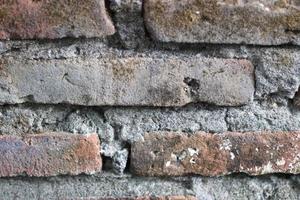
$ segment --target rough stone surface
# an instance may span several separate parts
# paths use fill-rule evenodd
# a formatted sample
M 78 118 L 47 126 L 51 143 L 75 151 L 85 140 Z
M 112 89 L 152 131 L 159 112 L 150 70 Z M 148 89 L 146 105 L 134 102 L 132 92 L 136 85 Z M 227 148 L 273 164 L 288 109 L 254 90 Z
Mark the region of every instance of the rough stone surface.
M 274 131 L 291 131 L 300 130 L 300 114 L 299 110 L 293 107 L 289 107 L 273 102 L 266 102 L 260 103 L 255 101 L 253 104 L 241 107 L 228 109 L 226 114 L 226 118 L 227 126 L 229 131 L 240 131 L 244 132 L 247 131 L 263 131 L 267 130 Z
M 280 200 L 284 199 L 291 200 L 299 200 L 300 176 L 273 176 L 251 177 L 239 175 L 214 178 L 201 177 L 183 178 L 164 178 L 164 179 L 148 177 L 132 177 L 127 174 L 120 176 L 116 176 L 106 172 L 98 175 L 86 176 L 82 175 L 69 177 L 71 176 L 44 178 L 20 178 L 0 179 L 0 190 L 2 193 L 1 198 L 4 200 L 12 200 L 10 199 L 22 200 L 33 199 L 31 200 L 42 199 L 56 200 L 63 199 L 90 199 L 127 197 L 130 198 L 138 196 L 169 196 L 196 195 L 198 200 L 225 200 L 229 199 L 236 200 L 263 200 L 268 199 Z
M 0 177 L 8 177 L 21 175 L 36 176 L 38 177 L 43 176 L 51 176 L 68 174 L 73 175 L 77 175 L 81 173 L 85 173 L 90 174 L 101 171 L 102 163 L 99 151 L 100 147 L 98 136 L 96 134 L 86 135 L 75 135 L 64 133 L 43 133 L 45 134 L 27 135 L 22 137 L 3 135 L 5 136 L 0 136 Z
M 144 197 L 135 197 L 127 198 L 129 197 L 125 198 L 101 198 L 98 200 L 196 200 L 196 197 L 190 196 L 159 196 L 155 197 L 151 196 L 146 196 Z
M 283 47 L 272 48 L 247 46 L 233 46 L 223 45 L 219 46 L 207 45 L 203 46 L 195 45 L 164 45 L 158 50 L 149 52 L 146 48 L 141 52 L 137 54 L 133 51 L 127 50 L 112 49 L 105 45 L 105 41 L 94 39 L 89 40 L 71 41 L 62 41 L 55 43 L 39 43 L 32 41 L 24 41 L 20 42 L 14 41 L 7 41 L 3 43 L 4 51 L 4 56 L 20 57 L 17 59 L 42 60 L 48 60 L 81 59 L 83 56 L 86 60 L 90 58 L 97 58 L 101 59 L 105 58 L 142 57 L 153 57 L 162 59 L 183 58 L 191 59 L 196 54 L 200 56 L 231 59 L 247 59 L 251 61 L 255 68 L 255 99 L 266 100 L 272 99 L 281 102 L 293 98 L 300 85 L 300 49 L 292 46 L 287 48 Z M 168 51 L 163 50 L 165 47 Z
M 115 31 L 114 27 L 106 11 L 105 7 L 104 0 L 63 0 L 55 1 L 41 0 L 37 1 L 31 0 L 10 0 L 8 1 L 2 1 L 0 7 L 0 39 L 32 39 L 36 38 L 43 39 L 45 38 L 50 39 L 68 37 L 100 37 L 108 35 L 112 35 Z
M 139 175 L 162 176 L 182 175 L 191 174 L 198 174 L 206 176 L 213 176 L 229 174 L 237 172 L 243 172 L 252 175 L 259 175 L 273 173 L 291 173 L 296 174 L 300 173 L 300 132 L 275 132 L 247 133 L 229 132 L 222 134 L 209 134 L 202 132 L 189 136 L 185 134 L 181 134 L 169 132 L 162 132 L 160 133 L 150 133 L 145 136 L 143 141 L 134 143 L 131 150 L 131 166 L 132 172 Z
M 171 179 L 158 179 L 154 178 L 132 177 L 129 175 L 116 176 L 109 173 L 102 173 L 98 175 L 86 176 L 82 175 L 76 176 L 65 176 L 46 178 L 20 178 L 0 179 L 1 200 L 8 200 L 14 199 L 19 200 L 26 200 L 30 199 L 34 200 L 43 199 L 55 200 L 68 199 L 87 199 L 110 198 L 122 198 L 127 197 L 129 198 L 139 196 L 182 196 L 193 195 L 193 193 L 187 185 L 191 182 L 189 180 Z
M 154 57 L 163 59 L 174 58 L 188 58 L 194 55 L 231 59 L 249 59 L 255 67 L 256 83 L 255 101 L 246 106 L 238 107 L 218 107 L 210 105 L 194 104 L 178 108 L 122 107 L 88 107 L 64 105 L 48 105 L 38 104 L 8 105 L 0 106 L 0 134 L 20 135 L 51 131 L 62 131 L 83 134 L 94 132 L 98 134 L 101 139 L 101 154 L 109 161 L 121 151 L 128 148 L 130 143 L 143 139 L 145 132 L 162 131 L 180 131 L 192 134 L 198 131 L 203 131 L 216 133 L 230 131 L 261 131 L 268 130 L 283 131 L 300 130 L 300 124 L 299 109 L 294 108 L 289 99 L 293 98 L 299 87 L 299 48 L 282 46 L 278 47 L 237 46 L 219 45 L 164 44 L 150 53 L 147 49 L 140 49 L 139 57 Z M 150 184 L 147 178 L 141 178 L 140 182 L 136 184 L 135 179 L 120 177 L 107 180 L 90 177 L 84 178 L 80 177 L 65 177 L 48 180 L 49 179 L 0 179 L 0 190 L 5 191 L 4 196 L 8 199 L 35 199 L 52 199 L 68 196 L 74 199 L 81 198 L 143 196 L 149 191 L 154 195 L 182 195 L 182 186 L 191 188 L 191 182 L 177 183 L 178 179 L 168 185 L 165 179 L 155 179 Z M 200 200 L 225 199 L 293 199 L 298 200 L 299 176 L 276 177 L 269 176 L 250 177 L 228 176 L 220 178 L 208 178 L 198 177 L 193 189 Z M 24 41 L 1 41 L 0 54 L 7 56 L 39 61 L 79 59 L 84 56 L 85 60 L 98 58 L 132 57 L 138 55 L 130 50 L 109 49 L 106 45 L 106 41 L 98 39 L 74 40 L 63 40 L 50 42 Z M 119 167 L 111 163 L 110 168 L 103 169 L 118 172 Z M 124 37 L 122 43 L 130 44 L 130 37 Z M 125 14 L 126 10 L 119 13 L 125 19 L 130 12 Z M 5 188 L 1 188 L 1 183 L 5 183 Z M 126 5 L 125 1 L 121 1 L 122 6 Z M 140 40 L 143 44 L 149 45 Z M 154 182 L 157 187 L 153 186 Z
M 145 30 L 144 25 L 144 20 L 142 16 L 142 0 L 110 0 L 110 10 L 111 8 L 113 18 L 117 31 L 116 35 L 118 36 L 116 42 L 120 42 L 121 46 L 130 49 L 134 48 L 137 49 L 142 48 L 148 45 L 149 43 Z
M 68 117 L 73 111 L 72 107 L 68 106 L 41 106 L 33 105 L 29 106 L 21 105 L 12 106 L 0 107 L 0 134 L 3 135 L 5 134 L 10 135 L 21 136 L 25 134 L 31 134 L 45 132 L 50 132 L 62 130 L 67 130 L 64 132 L 72 132 L 72 128 L 67 128 L 63 129 L 66 125 Z M 74 124 L 78 122 L 74 120 Z
M 168 130 L 190 132 L 194 132 L 198 130 L 204 130 L 210 132 L 223 132 L 227 130 L 225 118 L 226 109 L 222 108 L 214 108 L 206 106 L 192 105 L 181 108 L 111 108 L 104 110 L 98 110 L 92 107 L 88 108 L 54 105 L 56 106 L 42 105 L 20 105 L 14 106 L 0 107 L 0 133 L 5 134 L 18 135 L 49 131 L 63 131 L 82 134 L 95 132 L 99 134 L 101 142 L 105 141 L 109 142 L 114 140 L 115 134 L 119 134 L 119 139 L 123 139 L 130 142 L 130 135 L 139 139 L 141 135 L 145 132 L 164 130 Z M 118 133 L 123 131 L 123 135 Z
M 233 176 L 230 176 L 210 178 L 198 177 L 193 178 L 193 189 L 196 193 L 197 199 L 202 200 L 266 200 L 268 199 L 273 200 L 296 200 L 300 199 L 300 176 L 270 176 L 250 177 L 246 176 L 237 175 Z
M 104 114 L 107 120 L 117 131 L 118 139 L 131 143 L 135 141 L 141 140 L 146 132 L 163 131 L 180 131 L 192 133 L 196 131 L 203 130 L 210 132 L 223 132 L 227 130 L 227 125 L 225 120 L 226 114 L 226 109 L 220 108 L 197 105 L 191 105 L 180 108 L 122 108 L 116 109 L 110 108 L 106 110 Z
M 122 174 L 124 171 L 126 167 L 129 154 L 128 150 L 127 149 L 123 149 L 123 150 L 118 151 L 114 154 L 113 158 L 113 162 L 112 163 L 114 172 L 118 174 Z
M 63 103 L 85 105 L 115 105 L 132 106 L 136 105 L 153 106 L 180 106 L 194 102 L 206 102 L 211 104 L 233 106 L 246 104 L 252 101 L 254 90 L 254 83 L 253 76 L 254 72 L 253 65 L 248 60 L 222 59 L 205 58 L 200 56 L 168 56 L 163 58 L 152 55 L 145 57 L 141 54 L 121 57 L 111 57 L 105 56 L 97 58 L 90 58 L 81 57 L 69 59 L 54 59 L 50 60 L 36 59 L 32 60 L 22 58 L 18 55 L 12 56 L 4 56 L 0 57 L 0 104 L 32 102 L 37 103 L 49 103 L 54 104 Z
M 300 49 L 269 49 L 265 48 L 257 52 L 252 54 L 252 62 L 255 63 L 255 71 L 256 89 L 255 93 L 256 97 L 262 99 L 266 99 L 271 96 L 275 96 L 284 97 L 292 99 L 297 91 L 300 85 Z
M 279 0 L 272 1 L 266 0 L 235 1 L 213 0 L 209 1 L 201 0 L 177 0 L 173 1 L 167 0 L 146 0 L 144 6 L 144 16 L 146 26 L 152 37 L 158 40 L 166 42 L 187 42 L 224 43 L 238 43 L 268 45 L 275 45 L 289 43 L 300 44 L 299 29 L 300 31 L 300 9 L 298 0 L 285 1 Z
M 65 12 L 64 8 L 70 8 L 70 21 L 66 22 L 69 26 L 62 30 L 57 27 L 59 36 L 68 38 L 52 40 L 0 40 L 0 57 L 7 58 L 21 62 L 23 67 L 28 67 L 28 63 L 42 63 L 41 67 L 57 64 L 55 69 L 61 69 L 65 61 L 70 67 L 70 71 L 79 69 L 80 75 L 77 80 L 89 80 L 89 73 L 83 70 L 99 66 L 107 66 L 106 62 L 122 59 L 153 59 L 150 63 L 158 68 L 165 68 L 164 62 L 169 64 L 174 60 L 180 60 L 191 65 L 193 58 L 248 60 L 254 65 L 255 84 L 254 101 L 244 106 L 225 107 L 199 103 L 180 107 L 153 107 L 143 106 L 109 107 L 68 105 L 69 101 L 57 106 L 52 103 L 53 98 L 48 101 L 49 105 L 37 103 L 31 96 L 25 96 L 24 104 L 0 105 L 0 135 L 8 135 L 21 137 L 42 132 L 69 132 L 77 134 L 97 133 L 101 141 L 101 154 L 103 158 L 103 173 L 94 175 L 62 176 L 47 178 L 18 177 L 8 178 L 0 178 L 0 199 L 75 199 L 86 200 L 147 197 L 182 196 L 193 195 L 202 200 L 226 199 L 235 200 L 268 200 L 300 200 L 300 175 L 289 175 L 285 174 L 250 177 L 243 174 L 238 174 L 212 178 L 190 175 L 183 177 L 169 178 L 139 177 L 126 174 L 130 165 L 130 147 L 133 142 L 145 139 L 148 132 L 164 131 L 181 132 L 192 135 L 200 131 L 215 133 L 223 133 L 227 131 L 242 132 L 269 131 L 300 131 L 300 109 L 296 108 L 297 97 L 295 96 L 300 84 L 300 50 L 298 45 L 263 46 L 243 44 L 238 45 L 199 43 L 165 42 L 150 39 L 153 35 L 145 30 L 143 14 L 143 0 L 106 0 L 105 2 L 116 28 L 116 33 L 109 37 L 101 37 L 107 34 L 92 36 L 98 38 L 72 38 L 95 34 L 94 30 L 103 31 L 102 26 L 91 26 L 96 15 L 103 12 L 96 7 L 85 10 L 88 15 L 84 18 L 75 18 L 84 13 L 76 11 L 86 8 L 85 5 L 93 1 L 77 2 L 70 7 L 73 0 L 67 1 L 58 12 Z M 262 35 L 252 34 L 262 30 L 260 25 L 255 30 L 246 24 L 259 15 L 252 15 L 243 24 L 247 25 L 247 31 L 245 42 L 255 42 L 259 39 L 276 44 L 290 42 L 299 43 L 299 37 L 289 37 L 298 34 L 280 32 L 287 25 L 274 27 L 278 31 L 273 34 Z M 288 3 L 295 5 L 296 1 L 275 0 L 235 1 L 222 1 L 223 5 L 234 4 L 226 13 L 242 14 L 249 15 L 245 10 L 257 12 L 257 7 L 267 4 L 283 7 Z M 206 31 L 204 40 L 221 36 L 216 43 L 225 43 L 229 40 L 233 43 L 241 43 L 241 38 L 230 38 L 227 33 L 220 30 L 217 34 L 207 29 L 189 33 L 195 36 Z M 4 78 L 8 72 L 0 69 L 0 97 L 9 94 L 6 89 L 11 77 Z M 265 11 L 266 6 L 260 8 L 262 14 L 277 17 L 273 9 L 269 12 Z M 291 13 L 292 9 L 281 8 L 279 16 Z M 26 81 L 29 90 L 41 85 L 38 80 L 29 86 Z M 245 28 L 237 30 L 233 28 L 232 35 L 240 34 Z M 198 102 L 196 93 L 191 93 L 192 102 Z M 88 85 L 100 87 L 104 85 L 96 81 Z M 205 1 L 204 5 L 211 5 L 216 0 Z M 211 7 L 201 6 L 202 10 L 209 12 Z M 33 28 L 29 34 L 35 34 L 39 29 Z M 31 22 L 30 27 L 36 26 L 35 21 L 28 18 Z M 38 5 L 38 1 L 27 1 L 32 5 Z M 74 86 L 75 92 L 85 90 Z M 176 0 L 170 3 L 183 3 L 188 2 Z M 265 20 L 266 28 L 273 24 Z M 52 20 L 40 18 L 37 22 Z M 222 26 L 233 22 L 227 20 Z M 33 12 L 24 11 L 28 16 Z M 188 3 L 204 1 L 193 0 Z M 168 18 L 159 18 L 166 22 Z M 115 91 L 120 95 L 124 91 Z M 189 12 L 189 5 L 184 10 Z M 108 171 L 118 175 L 107 174 Z M 100 12 L 91 13 L 95 9 Z M 56 76 L 56 70 L 51 75 Z M 46 90 L 56 95 L 52 90 Z M 72 26 L 76 27 L 75 33 Z M 106 21 L 98 21 L 99 24 Z M 143 68 L 137 64 L 137 68 Z
M 5 52 L 7 49 L 6 50 L 6 45 L 2 42 L 0 42 L 0 54 Z

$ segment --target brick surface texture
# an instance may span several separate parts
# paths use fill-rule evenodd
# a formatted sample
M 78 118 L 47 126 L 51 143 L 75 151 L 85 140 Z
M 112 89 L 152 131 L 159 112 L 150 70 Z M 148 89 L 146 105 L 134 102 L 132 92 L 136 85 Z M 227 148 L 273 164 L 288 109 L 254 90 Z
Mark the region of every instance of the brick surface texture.
M 23 137 L 9 136 L 8 135 L 0 136 L 0 177 L 8 177 L 20 175 L 37 176 L 51 176 L 68 174 L 71 175 L 76 175 L 83 173 L 92 174 L 101 170 L 102 163 L 100 155 L 100 148 L 99 140 L 96 134 L 86 135 L 75 135 L 64 133 L 44 133 L 46 134 L 31 135 L 27 135 Z
M 0 57 L 0 66 L 3 72 L 0 76 L 0 80 L 6 89 L 0 96 L 0 103 L 20 103 L 25 102 L 48 103 L 66 103 L 82 105 L 93 105 L 102 106 L 106 105 L 139 106 L 181 106 L 195 102 L 205 102 L 218 105 L 234 106 L 248 104 L 253 100 L 254 86 L 253 75 L 254 71 L 252 63 L 246 60 L 224 59 L 211 59 L 199 56 L 183 57 L 169 55 L 163 58 L 150 54 L 149 57 L 144 58 L 139 55 L 134 55 L 125 58 L 121 57 L 109 58 L 105 57 L 100 59 L 90 58 L 87 62 L 85 57 L 62 60 L 53 59 L 41 61 L 29 60 L 18 57 Z
M 300 0 L 0 0 L 0 200 L 74 200 L 268 200 L 300 200 Z
M 222 134 L 216 134 L 200 133 L 190 136 L 168 132 L 153 134 L 146 134 L 144 141 L 137 142 L 133 145 L 131 163 L 133 172 L 139 175 L 160 176 L 165 176 L 193 174 L 198 174 L 206 176 L 213 176 L 224 175 L 239 172 L 243 172 L 252 175 L 258 175 L 272 173 L 292 173 L 296 174 L 300 172 L 300 132 L 284 132 L 240 133 L 230 132 Z
M 241 43 L 265 45 L 275 45 L 287 43 L 291 43 L 300 44 L 299 34 L 300 22 L 300 9 L 298 0 L 280 0 L 276 1 L 264 0 L 257 1 L 253 0 L 248 1 L 238 0 L 227 1 L 223 0 L 212 0 L 208 1 L 204 0 L 145 0 L 144 8 L 145 12 L 145 20 L 148 30 L 153 38 L 162 41 L 168 42 L 172 41 L 177 42 L 189 42 L 232 43 Z
M 58 1 L 50 0 L 0 0 L 0 39 L 18 39 L 51 38 L 49 39 L 68 37 L 100 37 L 108 35 L 112 35 L 115 31 L 114 27 L 105 9 L 104 0 L 56 0 Z

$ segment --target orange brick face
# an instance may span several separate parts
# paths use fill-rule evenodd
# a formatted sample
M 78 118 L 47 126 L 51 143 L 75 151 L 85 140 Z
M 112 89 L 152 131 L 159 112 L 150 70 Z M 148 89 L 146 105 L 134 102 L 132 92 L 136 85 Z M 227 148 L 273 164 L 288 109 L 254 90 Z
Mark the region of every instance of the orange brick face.
M 37 1 L 31 0 L 0 0 L 0 39 L 34 39 L 39 38 L 51 39 L 67 37 L 100 37 L 113 34 L 115 32 L 114 27 L 105 9 L 104 0 L 62 0 L 56 1 L 50 0 L 41 0 Z
M 44 176 L 51 176 L 67 174 L 72 175 L 76 175 L 82 173 L 90 174 L 101 171 L 102 161 L 100 155 L 100 146 L 98 137 L 96 134 L 84 135 L 76 135 L 64 133 L 44 133 L 46 134 L 31 135 L 27 135 L 23 137 L 10 136 L 8 135 L 0 136 L 0 177 L 8 177 L 22 175 L 35 176 L 39 177 Z
M 300 132 L 280 132 L 244 133 L 230 132 L 222 134 L 211 134 L 200 132 L 191 136 L 167 132 L 147 134 L 144 141 L 136 142 L 132 148 L 132 156 L 131 160 L 133 172 L 140 175 L 155 176 L 165 176 L 195 174 L 207 176 L 216 176 L 229 174 L 239 172 L 243 172 L 252 175 L 258 175 L 272 173 L 292 173 L 297 174 L 300 170 Z

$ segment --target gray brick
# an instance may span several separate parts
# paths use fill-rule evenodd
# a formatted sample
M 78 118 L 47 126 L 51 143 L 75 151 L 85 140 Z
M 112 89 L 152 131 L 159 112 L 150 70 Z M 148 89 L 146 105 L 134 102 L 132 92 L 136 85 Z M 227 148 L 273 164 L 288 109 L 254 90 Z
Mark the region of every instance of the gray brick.
M 233 106 L 247 104 L 252 101 L 254 90 L 253 66 L 250 61 L 244 60 L 207 58 L 196 55 L 173 55 L 167 54 L 160 56 L 152 54 L 138 54 L 120 55 L 120 52 L 110 50 L 113 52 L 105 53 L 98 58 L 81 56 L 62 59 L 25 59 L 17 55 L 3 55 L 0 59 L 0 104 L 21 103 L 28 102 L 57 104 L 64 103 L 94 106 L 108 105 L 137 106 L 182 106 L 189 103 L 204 102 L 219 105 Z

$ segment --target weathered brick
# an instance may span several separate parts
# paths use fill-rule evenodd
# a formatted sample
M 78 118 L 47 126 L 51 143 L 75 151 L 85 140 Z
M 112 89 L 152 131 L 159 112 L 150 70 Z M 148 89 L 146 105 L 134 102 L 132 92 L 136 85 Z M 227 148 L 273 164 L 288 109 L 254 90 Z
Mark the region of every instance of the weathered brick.
M 291 43 L 300 44 L 300 39 L 299 35 L 300 27 L 300 5 L 298 0 L 293 0 L 289 1 L 283 0 L 276 0 L 272 1 L 268 0 L 252 0 L 248 1 L 234 0 L 230 1 L 220 0 L 146 0 L 144 4 L 144 14 L 146 26 L 152 37 L 158 40 L 168 42 L 172 41 L 177 42 L 195 42 L 218 43 L 241 43 L 267 45 L 276 45 L 286 43 Z
M 200 132 L 190 136 L 183 134 L 167 132 L 161 132 L 159 133 L 150 133 L 145 136 L 144 141 L 136 142 L 132 147 L 131 167 L 133 172 L 138 175 L 163 176 L 177 175 L 198 174 L 206 176 L 213 176 L 224 175 L 237 172 L 243 172 L 252 175 L 258 175 L 272 173 L 289 173 L 296 174 L 300 173 L 300 132 L 266 132 L 256 133 L 250 132 L 246 133 L 230 132 L 222 134 L 212 134 Z
M 115 31 L 114 27 L 105 9 L 104 0 L 56 0 L 58 1 L 50 0 L 0 0 L 0 39 L 22 39 L 45 38 L 51 38 L 49 39 L 68 37 L 100 37 L 113 34 Z
M 4 135 L 0 136 L 0 177 L 9 177 L 21 175 L 35 176 L 39 177 L 44 176 L 51 176 L 67 174 L 72 175 L 76 175 L 81 173 L 85 173 L 89 174 L 101 171 L 102 163 L 100 153 L 100 143 L 97 134 L 84 135 L 80 135 L 64 133 L 43 133 L 45 134 L 30 135 L 26 135 L 23 137 Z
M 29 102 L 46 103 L 66 103 L 82 105 L 115 105 L 130 106 L 134 105 L 155 106 L 180 106 L 194 102 L 205 102 L 218 105 L 234 106 L 246 104 L 252 101 L 254 90 L 253 66 L 249 60 L 221 59 L 207 58 L 196 55 L 190 56 L 178 56 L 166 54 L 161 57 L 150 54 L 146 56 L 140 54 L 123 57 L 113 54 L 114 57 L 89 58 L 81 57 L 66 59 L 35 60 L 6 56 L 0 57 L 0 104 Z

